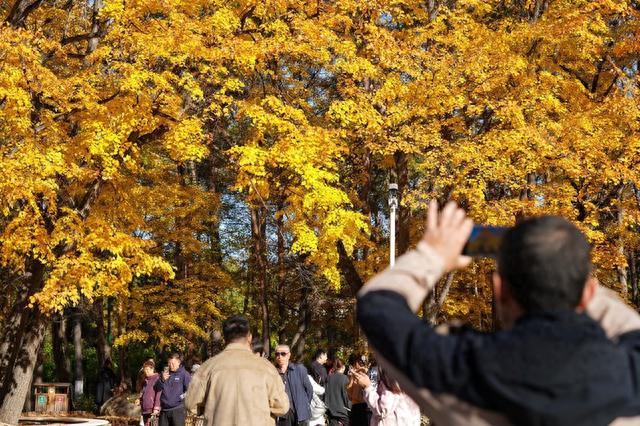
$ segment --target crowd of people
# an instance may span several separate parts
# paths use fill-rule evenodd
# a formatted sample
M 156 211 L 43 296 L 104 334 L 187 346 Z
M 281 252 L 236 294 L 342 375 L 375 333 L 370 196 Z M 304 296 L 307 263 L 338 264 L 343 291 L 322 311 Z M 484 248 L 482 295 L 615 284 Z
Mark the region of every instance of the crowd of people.
M 139 400 L 144 426 L 183 426 L 188 415 L 203 416 L 207 425 L 270 425 L 287 426 L 298 425 L 315 426 L 324 425 L 347 426 L 401 425 L 414 426 L 420 425 L 420 412 L 418 407 L 402 390 L 397 382 L 362 354 L 355 353 L 350 356 L 347 365 L 339 358 L 329 359 L 326 349 L 317 349 L 308 367 L 291 361 L 291 348 L 285 344 L 276 345 L 273 362 L 266 359 L 263 344 L 252 338 L 249 321 L 241 316 L 233 316 L 223 323 L 223 330 L 226 346 L 221 353 L 199 365 L 193 365 L 191 374 L 182 366 L 180 354 L 175 353 L 170 356 L 167 367 L 160 373 L 156 372 L 154 360 L 147 360 L 142 367 L 143 378 Z
M 593 273 L 591 249 L 585 235 L 567 220 L 553 216 L 525 219 L 506 232 L 501 243 L 492 280 L 497 330 L 484 334 L 470 328 L 432 327 L 415 314 L 442 275 L 469 265 L 471 259 L 461 254 L 473 226 L 464 211 L 451 202 L 440 212 L 434 202 L 429 207 L 427 228 L 417 247 L 401 256 L 394 266 L 373 277 L 360 291 L 357 298 L 357 319 L 378 361 L 371 363 L 363 354 L 351 354 L 346 365 L 339 359 L 328 360 L 326 351 L 319 349 L 308 367 L 291 361 L 291 348 L 283 343 L 276 347 L 273 363 L 264 357 L 264 348 L 252 338 L 248 319 L 238 315 L 223 322 L 224 351 L 204 362 L 193 376 L 185 371 L 177 354 L 170 357 L 168 369 L 158 376 L 152 362 L 145 363 L 145 382 L 140 399 L 146 426 L 156 413 L 162 426 L 183 426 L 186 413 L 201 415 L 207 425 L 330 425 L 334 426 L 419 425 L 421 412 L 437 425 L 614 425 L 640 424 L 640 315 L 619 299 L 615 293 L 600 286 Z

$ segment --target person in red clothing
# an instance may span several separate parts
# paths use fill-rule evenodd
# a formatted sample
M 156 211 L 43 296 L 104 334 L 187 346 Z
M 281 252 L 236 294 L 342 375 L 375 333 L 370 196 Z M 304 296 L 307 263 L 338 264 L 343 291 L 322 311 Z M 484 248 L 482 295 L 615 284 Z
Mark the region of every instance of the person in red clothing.
M 150 422 L 151 416 L 157 416 L 160 411 L 160 403 L 161 391 L 155 391 L 154 386 L 159 378 L 159 374 L 155 372 L 155 363 L 152 358 L 143 363 L 144 382 L 139 401 L 143 417 L 144 425 L 149 426 Z

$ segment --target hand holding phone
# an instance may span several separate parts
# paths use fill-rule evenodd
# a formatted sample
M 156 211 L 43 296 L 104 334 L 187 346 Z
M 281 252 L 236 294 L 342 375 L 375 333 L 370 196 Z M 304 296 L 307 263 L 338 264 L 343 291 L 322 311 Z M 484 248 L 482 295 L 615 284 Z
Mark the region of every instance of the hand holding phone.
M 477 257 L 497 257 L 502 241 L 503 236 L 509 228 L 505 227 L 480 225 L 473 226 L 473 229 L 463 249 L 462 254 L 466 256 Z

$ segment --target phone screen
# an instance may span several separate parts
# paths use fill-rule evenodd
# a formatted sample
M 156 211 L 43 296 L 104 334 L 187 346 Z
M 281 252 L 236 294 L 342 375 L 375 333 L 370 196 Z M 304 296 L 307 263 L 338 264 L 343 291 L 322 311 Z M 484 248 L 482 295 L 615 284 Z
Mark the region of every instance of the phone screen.
M 473 227 L 472 232 L 468 240 L 463 249 L 463 255 L 475 257 L 496 257 L 500 248 L 503 235 L 510 228 L 494 226 L 478 225 Z

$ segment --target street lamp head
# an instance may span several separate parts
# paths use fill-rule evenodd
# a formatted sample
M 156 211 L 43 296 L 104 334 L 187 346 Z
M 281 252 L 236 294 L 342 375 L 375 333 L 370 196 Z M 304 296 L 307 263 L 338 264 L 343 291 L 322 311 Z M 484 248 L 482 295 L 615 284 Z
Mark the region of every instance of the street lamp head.
M 389 206 L 393 208 L 397 208 L 398 204 L 398 184 L 396 183 L 389 183 L 388 189 L 389 191 L 389 196 L 388 203 L 389 201 Z

